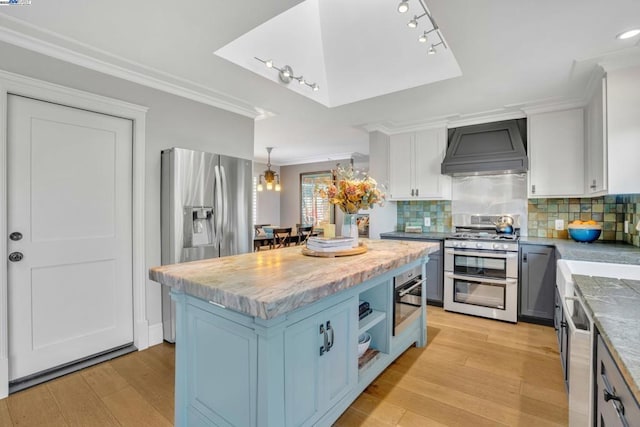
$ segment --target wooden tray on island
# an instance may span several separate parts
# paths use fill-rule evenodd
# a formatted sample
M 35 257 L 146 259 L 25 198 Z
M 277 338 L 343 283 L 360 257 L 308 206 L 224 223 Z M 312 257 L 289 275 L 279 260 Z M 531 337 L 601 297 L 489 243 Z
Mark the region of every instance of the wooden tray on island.
M 339 251 L 325 252 L 316 251 L 308 249 L 305 245 L 302 248 L 302 254 L 307 256 L 320 257 L 325 257 L 329 258 L 338 257 L 350 256 L 362 254 L 367 252 L 367 246 L 360 242 L 358 247 Z

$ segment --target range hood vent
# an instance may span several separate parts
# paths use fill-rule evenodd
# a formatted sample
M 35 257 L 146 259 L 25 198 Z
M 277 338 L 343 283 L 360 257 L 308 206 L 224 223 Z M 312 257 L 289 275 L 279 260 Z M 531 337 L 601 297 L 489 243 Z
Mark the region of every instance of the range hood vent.
M 519 119 L 449 129 L 449 143 L 445 158 L 441 166 L 441 173 L 454 176 L 475 175 L 486 175 L 510 173 L 525 173 L 528 169 L 528 159 L 526 149 L 526 119 Z

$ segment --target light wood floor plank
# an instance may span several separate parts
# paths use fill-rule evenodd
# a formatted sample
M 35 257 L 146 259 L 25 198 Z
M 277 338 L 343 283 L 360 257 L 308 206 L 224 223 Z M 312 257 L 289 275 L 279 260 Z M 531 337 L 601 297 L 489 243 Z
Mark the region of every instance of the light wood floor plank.
M 146 398 L 152 406 L 162 414 L 166 419 L 173 419 L 174 409 L 174 379 L 173 375 L 158 374 L 143 360 L 147 357 L 141 352 L 133 353 L 111 361 L 112 367 L 122 376 L 127 379 L 127 381 L 135 390 Z
M 173 425 L 172 420 L 168 420 L 161 414 L 136 391 L 131 387 L 126 387 L 104 398 L 104 402 L 111 412 L 123 426 L 140 427 L 169 427 Z
M 388 424 L 367 415 L 351 407 L 348 408 L 334 424 L 334 427 L 385 427 L 394 426 L 394 424 Z
M 44 385 L 40 385 L 11 395 L 7 400 L 7 404 L 14 426 L 67 426 L 69 425 L 64 418 L 61 411 L 49 389 Z
M 63 416 L 70 426 L 118 426 L 119 424 L 104 404 L 92 390 L 81 375 L 73 375 L 56 379 L 47 383 L 46 386 L 50 391 L 59 406 Z
M 102 363 L 81 371 L 81 375 L 94 391 L 98 397 L 102 398 L 128 387 L 128 383 L 113 367 L 110 363 Z
M 438 422 L 432 419 L 417 414 L 411 411 L 406 411 L 405 413 L 399 422 L 397 427 L 447 427 L 447 425 Z
M 406 411 L 406 409 L 374 397 L 366 393 L 362 393 L 352 404 L 350 407 L 364 414 L 369 418 L 375 419 L 387 425 L 396 426 Z
M 12 427 L 13 423 L 10 416 L 7 404 L 7 399 L 3 399 L 5 400 L 0 400 L 0 427 Z

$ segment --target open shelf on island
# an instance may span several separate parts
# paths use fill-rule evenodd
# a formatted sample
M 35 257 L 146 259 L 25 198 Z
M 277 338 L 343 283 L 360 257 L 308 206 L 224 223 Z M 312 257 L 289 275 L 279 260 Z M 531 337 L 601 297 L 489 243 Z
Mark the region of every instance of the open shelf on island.
M 382 311 L 374 310 L 372 312 L 360 320 L 359 321 L 359 329 L 358 333 L 359 335 L 365 332 L 373 327 L 386 318 L 386 313 Z
M 379 357 L 380 353 L 377 349 L 373 348 L 369 348 L 358 360 L 358 368 L 360 373 L 365 370 L 375 362 Z

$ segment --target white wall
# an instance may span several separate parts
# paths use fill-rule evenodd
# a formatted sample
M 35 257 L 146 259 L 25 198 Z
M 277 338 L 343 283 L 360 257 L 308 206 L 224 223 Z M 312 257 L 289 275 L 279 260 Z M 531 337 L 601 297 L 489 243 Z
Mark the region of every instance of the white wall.
M 253 158 L 254 123 L 252 119 L 172 95 L 54 59 L 0 42 L 0 68 L 4 70 L 148 107 L 146 126 L 146 198 L 145 202 L 146 238 L 146 260 L 147 268 L 160 265 L 160 150 L 174 146 L 195 149 L 249 159 Z M 147 318 L 150 325 L 161 323 L 161 305 L 160 288 L 157 283 L 147 280 Z
M 385 191 L 388 192 L 389 184 L 388 161 L 389 163 L 389 135 L 376 131 L 369 134 L 369 175 L 385 187 Z M 375 206 L 373 209 L 369 210 L 370 238 L 375 239 L 379 238 L 380 233 L 395 231 L 397 220 L 397 207 L 395 202 L 386 202 L 384 206 Z
M 277 192 L 273 190 L 269 191 L 265 187 L 264 191 L 256 193 L 256 211 L 257 215 L 256 224 L 265 224 L 280 225 L 280 204 L 281 192 Z M 253 162 L 253 174 L 257 182 L 258 176 L 268 169 L 266 164 Z M 280 172 L 280 167 L 274 166 L 272 164 L 271 169 L 279 174 Z
M 300 223 L 300 173 L 334 170 L 339 162 L 343 166 L 350 166 L 350 159 L 342 159 L 323 162 L 310 163 L 306 164 L 285 166 L 281 166 L 282 192 L 280 202 L 280 225 L 288 227 Z M 335 224 L 342 224 L 342 214 L 340 210 L 336 208 L 336 217 Z

